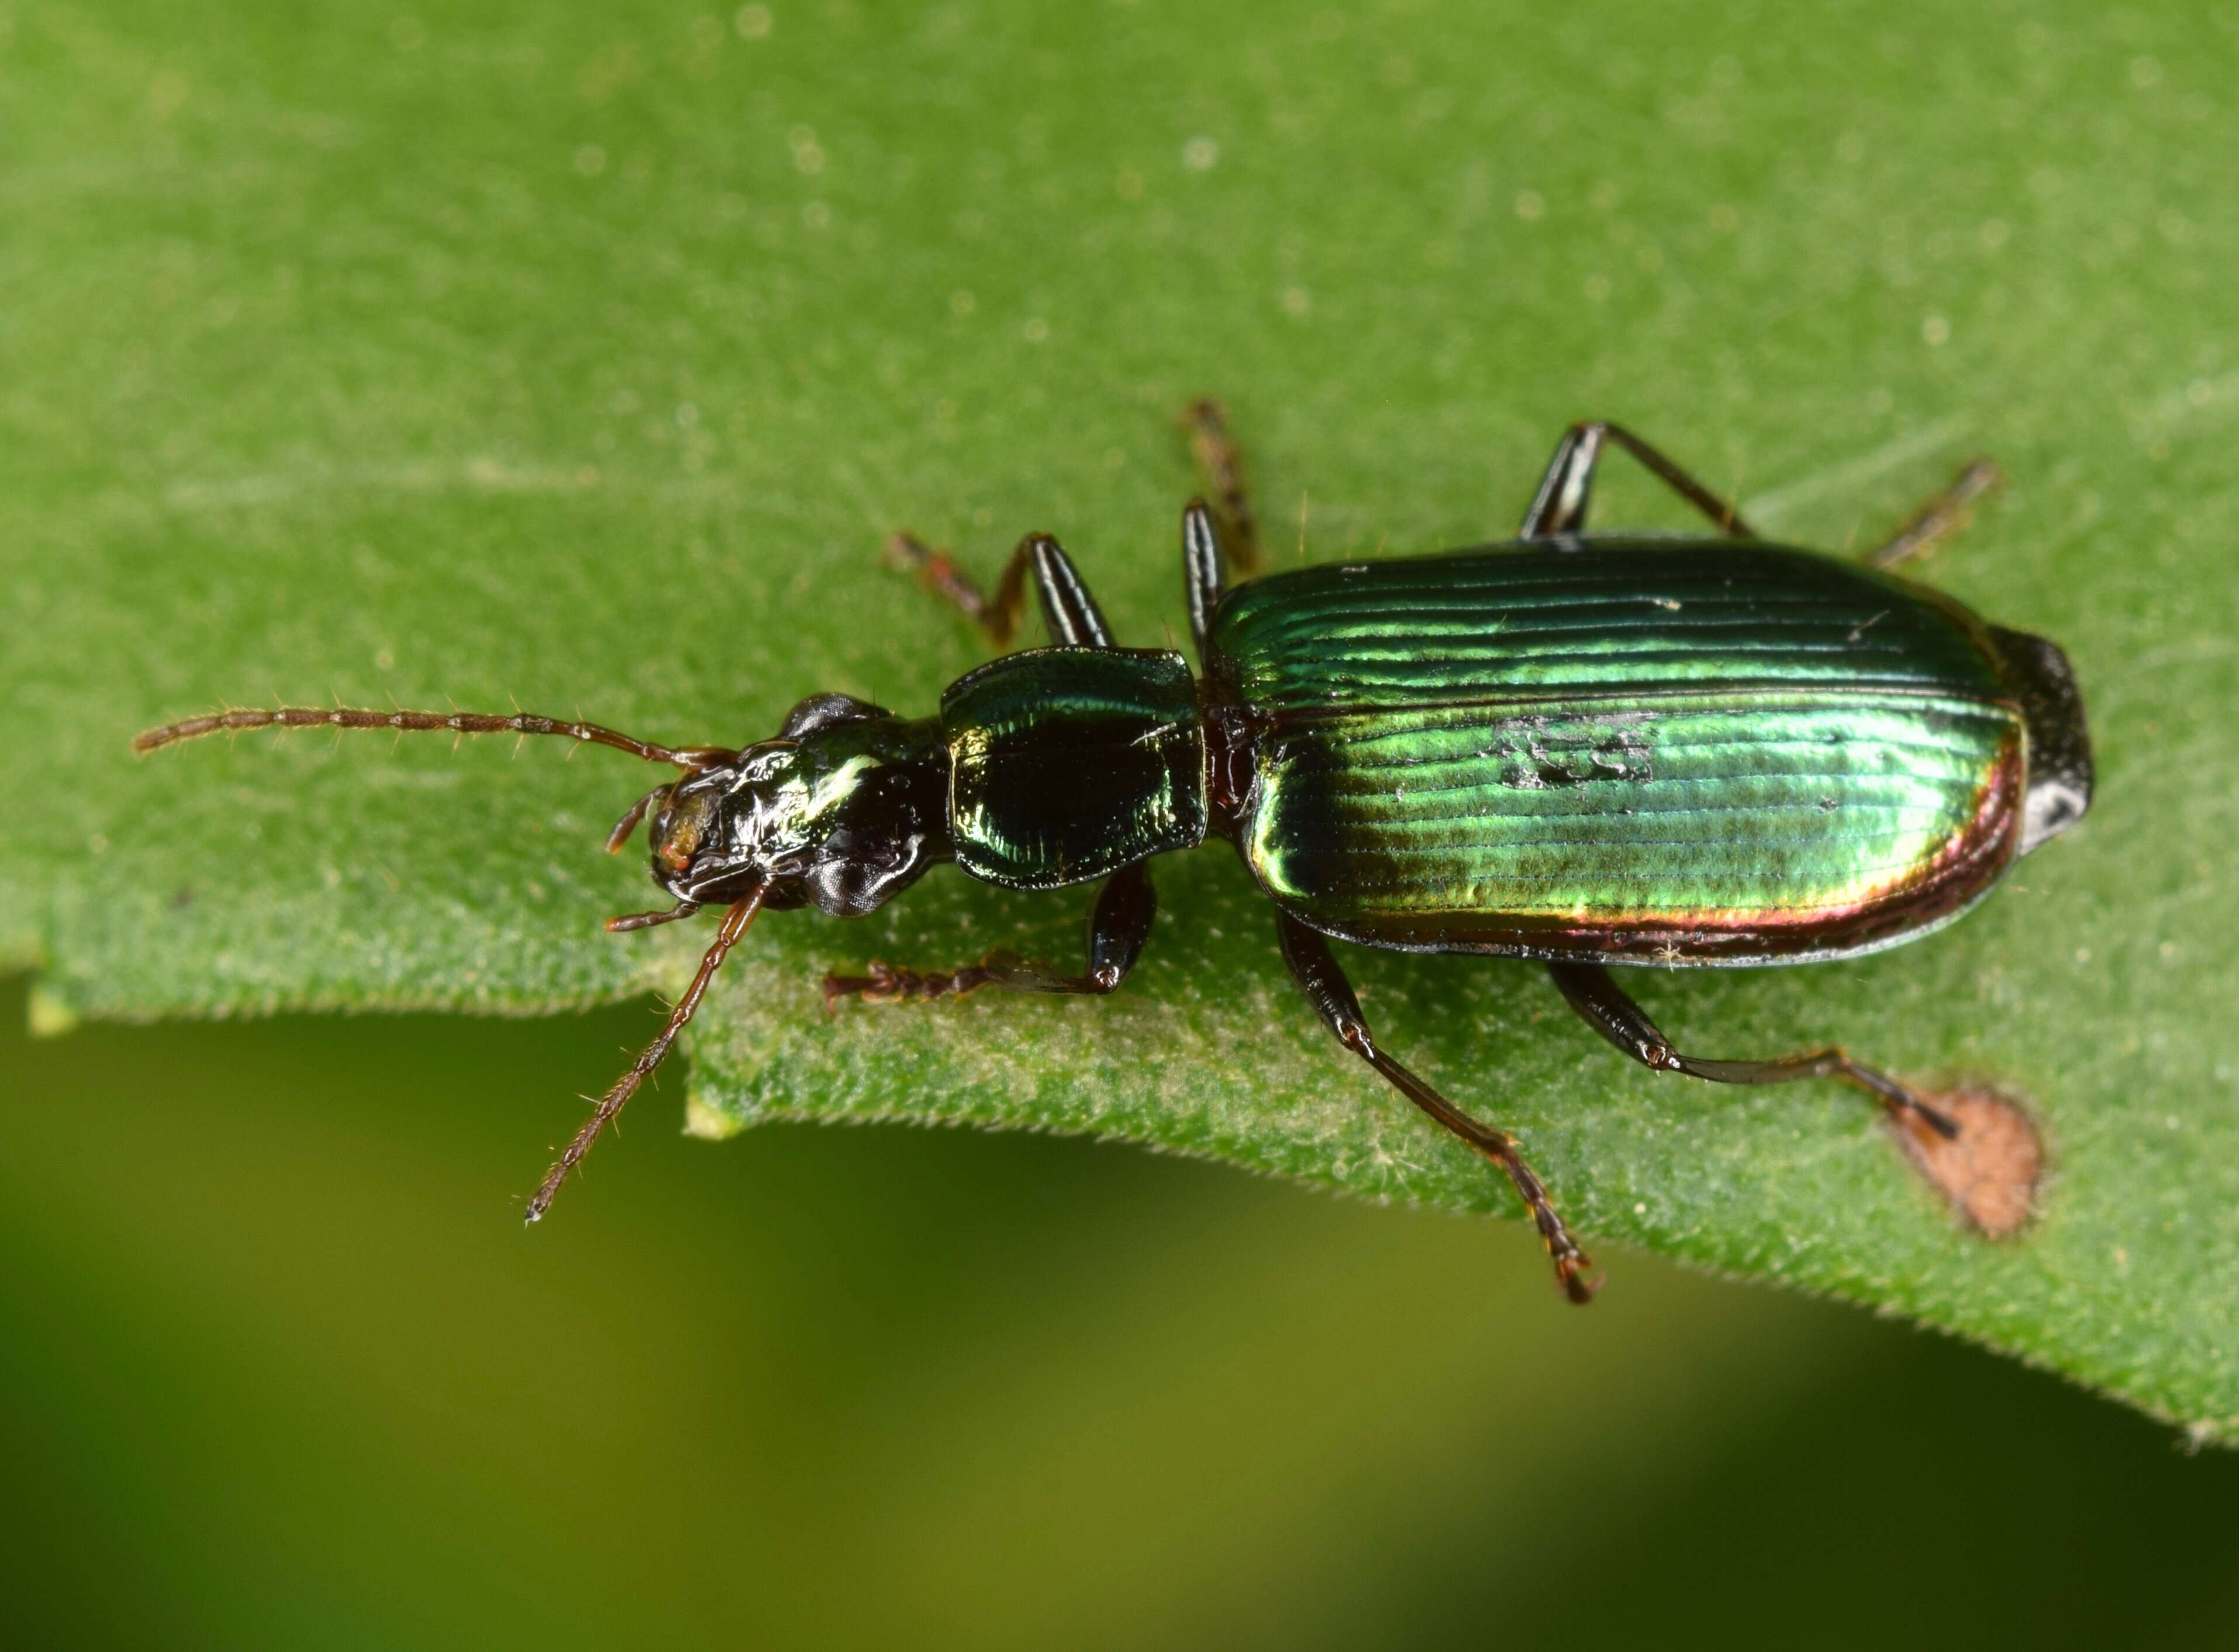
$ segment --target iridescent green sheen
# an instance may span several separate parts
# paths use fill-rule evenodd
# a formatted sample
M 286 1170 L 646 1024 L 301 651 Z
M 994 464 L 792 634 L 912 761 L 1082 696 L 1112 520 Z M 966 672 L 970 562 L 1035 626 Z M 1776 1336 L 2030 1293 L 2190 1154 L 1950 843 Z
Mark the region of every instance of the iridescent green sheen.
M 1166 651 L 1052 647 L 1006 655 L 951 685 L 942 697 L 940 717 L 951 758 L 950 825 L 957 862 L 972 875 L 1012 888 L 1049 888 L 1101 877 L 1149 855 L 1196 846 L 1206 832 L 1204 746 L 1194 685 L 1184 657 Z
M 1884 945 L 1953 916 L 1987 889 L 2015 850 L 2023 753 L 2023 723 L 1977 620 L 1948 598 L 1899 580 L 1785 547 L 1600 540 L 1585 548 L 1502 548 L 1402 561 L 1314 567 L 1256 581 L 1227 594 L 1212 628 L 1213 700 L 1245 710 L 1256 778 L 1235 824 L 1246 859 L 1273 899 L 1315 928 L 1381 945 L 1624 961 L 1749 963 L 1830 956 Z

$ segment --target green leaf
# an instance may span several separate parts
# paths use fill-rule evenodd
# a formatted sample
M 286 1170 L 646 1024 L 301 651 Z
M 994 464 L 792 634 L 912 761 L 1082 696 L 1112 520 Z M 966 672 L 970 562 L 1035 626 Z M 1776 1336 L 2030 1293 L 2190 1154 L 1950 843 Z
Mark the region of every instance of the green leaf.
M 1176 508 L 1194 483 L 1171 418 L 1193 393 L 1228 397 L 1282 555 L 1395 554 L 1502 535 L 1565 421 L 1621 416 L 1724 484 L 1781 535 L 1830 546 L 1882 532 L 1972 450 L 1994 451 L 2015 486 L 1929 574 L 1989 615 L 2061 639 L 2085 682 L 2101 761 L 2096 813 L 1955 930 L 1844 966 L 1648 979 L 1642 996 L 1675 1037 L 1710 1054 L 1769 1054 L 1834 1039 L 1908 1075 L 1994 1078 L 2038 1111 L 2053 1164 L 2037 1224 L 2000 1245 L 1960 1231 L 1850 1095 L 1819 1086 L 1735 1093 L 1645 1074 L 1598 1044 L 1529 966 L 1347 952 L 1381 1038 L 1473 1110 L 1516 1131 L 1617 1282 L 1598 1312 L 1624 1312 L 1625 1244 L 1904 1313 L 2073 1376 L 2217 1440 L 2239 1435 L 2239 1065 L 2223 1032 L 2239 945 L 2239 491 L 2232 488 L 2239 232 L 2227 203 L 2232 29 L 2076 4 L 2023 23 L 1918 3 L 1699 16 L 1427 3 L 1325 12 L 1143 4 L 659 8 L 628 17 L 581 2 L 529 9 L 429 5 L 412 16 L 57 3 L 0 14 L 0 361 L 10 732 L 0 758 L 0 956 L 43 967 L 38 1019 L 422 1005 L 528 1012 L 681 985 L 706 932 L 601 937 L 598 919 L 649 902 L 641 863 L 597 846 L 647 776 L 613 753 L 293 736 L 130 757 L 134 730 L 228 699 L 572 710 L 677 742 L 754 739 L 815 688 L 920 708 L 980 656 L 969 634 L 875 562 L 881 535 L 907 522 L 988 572 L 1022 530 L 1063 534 L 1124 639 L 1153 643 L 1180 627 Z M 1380 1197 L 1511 1213 L 1509 1193 L 1326 1039 L 1282 975 L 1266 909 L 1232 856 L 1211 849 L 1160 865 L 1161 927 L 1128 991 L 1105 1003 L 1015 998 L 823 1016 L 818 978 L 878 958 L 939 967 L 1000 944 L 1070 956 L 1085 896 L 1008 897 L 941 872 L 870 920 L 776 913 L 759 923 L 694 1029 L 690 1117 L 706 1134 L 767 1118 L 900 1118 L 1101 1132 Z M 1600 520 L 1678 523 L 1647 486 L 1623 481 Z

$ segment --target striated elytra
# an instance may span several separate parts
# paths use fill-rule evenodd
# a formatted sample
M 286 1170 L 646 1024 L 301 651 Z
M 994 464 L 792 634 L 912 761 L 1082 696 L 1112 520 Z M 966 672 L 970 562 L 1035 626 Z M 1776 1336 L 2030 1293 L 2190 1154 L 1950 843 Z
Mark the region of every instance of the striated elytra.
M 1285 961 L 1330 1031 L 1407 1098 L 1511 1178 L 1574 1301 L 1591 1296 L 1590 1265 L 1511 1137 L 1464 1112 L 1378 1044 L 1327 942 L 1539 959 L 1589 1025 L 1644 1065 L 1731 1084 L 1831 1077 L 1868 1091 L 1918 1141 L 1964 1146 L 1959 1118 L 1917 1090 L 1833 1048 L 1773 1060 L 1708 1060 L 1679 1052 L 1611 977 L 1606 965 L 1739 966 L 1844 958 L 1916 938 L 1965 912 L 2018 859 L 2083 816 L 2093 778 L 2081 697 L 2062 651 L 1886 570 L 1956 528 L 1996 474 L 1977 461 L 1862 566 L 1759 541 L 1732 508 L 1621 426 L 1583 423 L 1565 434 L 1512 542 L 1434 556 L 1306 567 L 1229 586 L 1258 561 L 1252 514 L 1218 406 L 1199 401 L 1186 421 L 1218 498 L 1183 514 L 1186 593 L 1199 670 L 1174 651 L 1122 649 L 1056 540 L 1029 535 L 989 598 L 944 555 L 900 535 L 893 553 L 1005 645 L 1032 583 L 1053 646 L 1006 654 L 949 686 L 935 715 L 914 720 L 835 693 L 803 700 L 774 739 L 741 747 L 665 747 L 591 724 L 537 717 L 294 707 L 214 713 L 148 732 L 140 749 L 227 729 L 307 726 L 550 733 L 610 746 L 685 771 L 634 805 L 608 840 L 615 849 L 648 813 L 654 878 L 677 905 L 608 924 L 627 931 L 723 906 L 718 934 L 661 1035 L 609 1091 L 528 1204 L 532 1221 L 670 1045 L 757 911 L 814 906 L 841 917 L 873 911 L 940 861 L 1000 886 L 1040 891 L 1101 879 L 1080 974 L 1000 952 L 960 969 L 827 978 L 827 1001 L 929 999 L 992 986 L 1069 994 L 1114 991 L 1141 952 L 1157 910 L 1147 861 L 1217 837 L 1232 842 L 1271 902 Z M 1712 521 L 1716 536 L 1678 540 L 1585 534 L 1596 464 L 1611 442 L 1624 448 Z
M 2035 662 L 1955 604 L 1891 577 L 1786 548 L 1614 541 L 1297 571 L 1259 581 L 1223 601 L 1208 640 L 1209 704 L 1251 748 L 1252 784 L 1232 814 L 1235 838 L 1272 899 L 1319 931 L 1372 945 L 1605 962 L 1758 963 L 1842 956 L 1908 937 L 1964 909 L 2024 849 L 2030 734 L 2016 676 Z

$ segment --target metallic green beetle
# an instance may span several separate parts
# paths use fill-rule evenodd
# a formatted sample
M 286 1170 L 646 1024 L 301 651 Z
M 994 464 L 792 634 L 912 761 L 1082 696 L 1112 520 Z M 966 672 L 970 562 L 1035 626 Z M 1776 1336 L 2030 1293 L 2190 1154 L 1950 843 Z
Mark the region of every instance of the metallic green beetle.
M 774 739 L 741 748 L 667 748 L 591 725 L 534 717 L 289 707 L 197 717 L 141 736 L 142 749 L 227 728 L 306 725 L 558 734 L 615 746 L 686 771 L 634 805 L 608 838 L 614 849 L 649 812 L 654 875 L 677 906 L 609 923 L 630 930 L 723 906 L 720 932 L 661 1034 L 602 1100 L 528 1204 L 535 1221 L 599 1132 L 665 1054 L 729 950 L 762 907 L 867 913 L 942 860 L 999 886 L 1047 890 L 1101 879 L 1080 975 L 999 953 L 958 971 L 827 978 L 827 1000 L 932 998 L 991 985 L 1064 994 L 1113 992 L 1140 954 L 1156 910 L 1147 860 L 1217 836 L 1232 841 L 1272 904 L 1283 957 L 1318 1013 L 1345 1045 L 1514 1182 L 1573 1300 L 1591 1296 L 1589 1264 L 1510 1136 L 1464 1113 L 1375 1042 L 1326 938 L 1408 951 L 1486 953 L 1543 960 L 1568 1002 L 1608 1041 L 1649 1066 L 1734 1084 L 1838 1078 L 1948 1139 L 1960 1125 L 1909 1086 L 1833 1049 L 1771 1061 L 1703 1060 L 1678 1052 L 1608 974 L 1609 964 L 1730 967 L 1848 957 L 1912 939 L 1958 916 L 2019 858 L 2083 817 L 2093 780 L 2083 707 L 2068 660 L 2050 641 L 1988 624 L 1950 599 L 1882 570 L 1954 527 L 1996 474 L 1978 461 L 1863 567 L 1759 541 L 1732 508 L 1621 426 L 1585 422 L 1565 434 L 1513 542 L 1435 556 L 1305 567 L 1229 587 L 1223 545 L 1256 561 L 1250 510 L 1216 406 L 1197 403 L 1191 418 L 1222 507 L 1193 501 L 1183 516 L 1186 596 L 1201 673 L 1174 651 L 1120 649 L 1065 552 L 1046 534 L 1025 540 L 991 600 L 942 556 L 903 535 L 896 551 L 1003 644 L 1032 581 L 1054 646 L 1004 655 L 950 686 L 935 716 L 914 720 L 836 693 L 802 700 Z M 1596 462 L 1609 442 L 1624 447 L 1714 522 L 1717 538 L 1586 537 Z

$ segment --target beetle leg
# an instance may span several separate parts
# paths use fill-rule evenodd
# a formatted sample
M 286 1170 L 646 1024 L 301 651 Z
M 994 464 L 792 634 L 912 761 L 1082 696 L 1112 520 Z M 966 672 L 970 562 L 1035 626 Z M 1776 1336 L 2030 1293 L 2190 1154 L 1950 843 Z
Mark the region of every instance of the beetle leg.
M 1574 423 L 1561 439 L 1518 529 L 1518 537 L 1525 541 L 1579 534 L 1585 531 L 1595 471 L 1605 441 L 1616 443 L 1708 518 L 1724 535 L 1744 540 L 1758 537 L 1739 515 L 1737 506 L 1722 499 L 1657 448 L 1621 425 L 1603 420 Z
M 1207 633 L 1226 581 L 1222 544 L 1212 509 L 1203 500 L 1192 500 L 1185 510 L 1182 523 L 1186 606 L 1193 640 L 1201 665 L 1207 659 Z
M 1024 561 L 1014 553 L 992 599 L 947 550 L 930 546 L 908 529 L 894 534 L 884 547 L 883 559 L 890 567 L 914 574 L 926 590 L 951 605 L 988 634 L 998 647 L 1007 646 L 1023 601 Z
M 1023 608 L 1027 579 L 1031 575 L 1048 632 L 1053 643 L 1106 648 L 1113 645 L 1109 628 L 1069 558 L 1053 536 L 1030 533 L 1016 547 L 990 598 L 947 551 L 934 549 L 906 530 L 893 536 L 886 548 L 886 561 L 899 570 L 914 573 L 925 588 L 952 604 L 983 630 L 998 648 L 1009 647 Z
M 1373 1041 L 1354 993 L 1322 935 L 1286 913 L 1278 912 L 1279 937 L 1286 965 L 1319 1016 L 1339 1039 L 1433 1119 L 1506 1173 L 1530 1211 L 1554 1264 L 1559 1284 L 1573 1304 L 1589 1302 L 1599 1283 L 1587 1277 L 1591 1262 L 1571 1238 L 1551 1202 L 1545 1185 L 1518 1153 L 1513 1138 L 1462 1112 L 1417 1075 L 1381 1050 Z
M 1215 504 L 1222 535 L 1239 573 L 1248 575 L 1259 570 L 1261 561 L 1256 521 L 1243 476 L 1240 449 L 1228 434 L 1225 406 L 1212 397 L 1198 397 L 1188 405 L 1179 421 Z
M 1599 965 L 1551 962 L 1548 966 L 1555 983 L 1572 1008 L 1611 1045 L 1651 1070 L 1678 1071 L 1715 1082 L 1747 1085 L 1783 1083 L 1817 1078 L 1833 1078 L 1868 1091 L 1894 1116 L 1910 1112 L 1948 1141 L 1958 1138 L 1957 1123 L 1899 1080 L 1851 1059 L 1839 1046 L 1768 1061 L 1701 1060 L 1678 1052 L 1638 1005 Z
M 1867 554 L 1864 561 L 1875 568 L 1888 568 L 1927 552 L 1967 527 L 1972 520 L 1971 505 L 1977 498 L 2003 486 L 2003 475 L 1990 459 L 1979 456 L 1967 462 L 1950 484 L 1921 505 L 1895 535 Z
M 946 972 L 920 972 L 874 961 L 866 976 L 827 975 L 823 987 L 827 1012 L 843 998 L 856 997 L 874 1003 L 925 1000 L 965 994 L 989 985 L 1033 992 L 1103 995 L 1116 990 L 1139 959 L 1156 915 L 1156 897 L 1146 865 L 1139 861 L 1111 876 L 1101 889 L 1089 923 L 1086 974 L 1070 976 L 1045 963 L 1022 959 L 1005 950 L 991 953 L 979 963 Z
M 1013 561 L 1022 557 L 1031 560 L 1034 585 L 1048 634 L 1054 644 L 1105 649 L 1113 647 L 1113 636 L 1100 609 L 1066 552 L 1054 537 L 1045 534 L 1029 534 L 1014 554 Z

